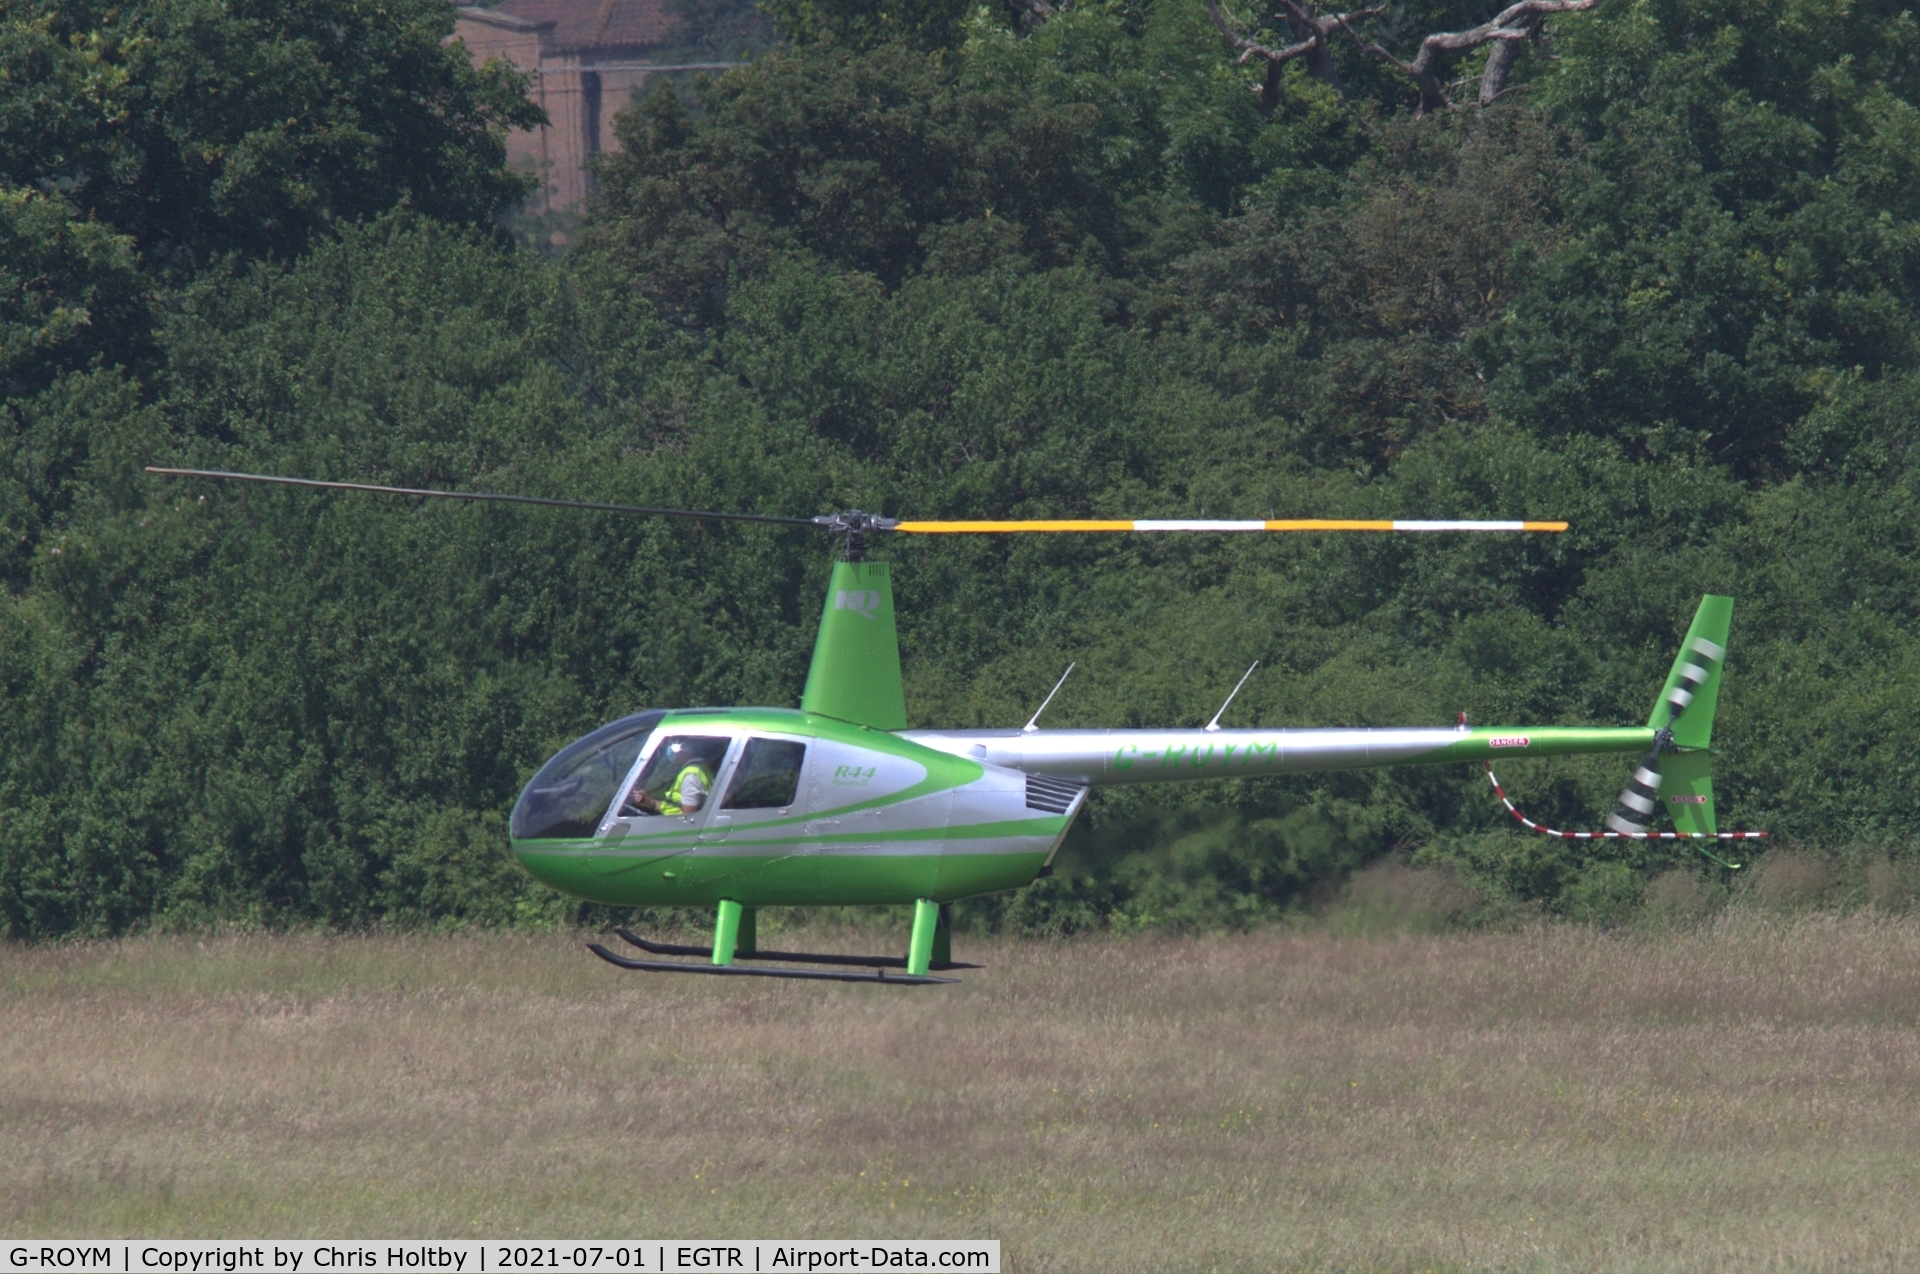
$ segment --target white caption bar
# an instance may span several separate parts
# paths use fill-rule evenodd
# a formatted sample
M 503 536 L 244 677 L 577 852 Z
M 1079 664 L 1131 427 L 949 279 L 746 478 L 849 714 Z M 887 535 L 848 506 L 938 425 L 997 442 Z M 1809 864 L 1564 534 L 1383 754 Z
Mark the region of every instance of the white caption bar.
M 999 1240 L 559 1240 L 502 1242 L 475 1240 L 111 1240 L 7 1242 L 0 1246 L 0 1273 L 69 1274 L 310 1274 L 352 1271 L 358 1274 L 550 1274 L 646 1272 L 727 1271 L 779 1274 L 795 1271 L 960 1270 L 998 1274 L 1001 1268 Z

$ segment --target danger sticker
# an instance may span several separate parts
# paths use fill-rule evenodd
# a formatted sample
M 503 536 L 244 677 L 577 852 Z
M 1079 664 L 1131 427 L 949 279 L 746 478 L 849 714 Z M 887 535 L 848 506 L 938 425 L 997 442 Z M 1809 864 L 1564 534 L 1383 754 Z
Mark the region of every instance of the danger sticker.
M 1692 794 L 1694 795 L 1673 795 L 1668 797 L 1669 803 L 1684 804 L 1706 804 L 1708 798 L 1704 795 Z
M 1530 745 L 1530 736 L 1498 736 L 1490 739 L 1488 744 L 1492 748 L 1525 748 Z

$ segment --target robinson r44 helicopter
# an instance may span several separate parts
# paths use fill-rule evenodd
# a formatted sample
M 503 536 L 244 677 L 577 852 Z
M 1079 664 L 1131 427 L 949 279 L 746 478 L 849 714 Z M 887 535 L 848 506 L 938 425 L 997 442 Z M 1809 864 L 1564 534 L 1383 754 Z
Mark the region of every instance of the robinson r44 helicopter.
M 579 739 L 548 760 L 526 785 L 510 817 L 512 852 L 534 878 L 569 895 L 604 904 L 716 908 L 711 947 L 656 943 L 619 927 L 621 938 L 651 958 L 629 957 L 592 942 L 591 951 L 620 968 L 650 972 L 819 979 L 913 985 L 953 982 L 933 972 L 978 967 L 952 961 L 946 905 L 964 898 L 1022 887 L 1050 873 L 1052 860 L 1092 786 L 1271 776 L 1374 766 L 1481 762 L 1511 814 L 1534 832 L 1571 839 L 1685 839 L 1725 867 L 1701 842 L 1758 838 L 1765 832 L 1718 832 L 1709 766 L 1711 730 L 1726 653 L 1732 598 L 1704 596 L 1644 727 L 1499 726 L 1344 729 L 1222 729 L 1218 723 L 1233 695 L 1202 729 L 1043 729 L 1037 724 L 1055 690 L 1022 728 L 908 730 L 888 563 L 866 559 L 867 539 L 881 534 L 1370 532 L 1375 533 L 1560 533 L 1566 522 L 1281 520 L 1243 521 L 911 521 L 855 512 L 808 518 L 626 506 L 502 494 L 403 488 L 231 472 L 148 467 L 152 474 L 434 498 L 520 503 L 656 516 L 792 524 L 823 529 L 842 538 L 800 707 L 656 709 L 622 717 Z M 1492 778 L 1494 758 L 1644 753 L 1603 831 L 1560 832 L 1524 818 Z M 755 918 L 760 907 L 912 904 L 914 922 L 904 958 L 759 950 Z M 1676 830 L 1650 830 L 1663 806 Z

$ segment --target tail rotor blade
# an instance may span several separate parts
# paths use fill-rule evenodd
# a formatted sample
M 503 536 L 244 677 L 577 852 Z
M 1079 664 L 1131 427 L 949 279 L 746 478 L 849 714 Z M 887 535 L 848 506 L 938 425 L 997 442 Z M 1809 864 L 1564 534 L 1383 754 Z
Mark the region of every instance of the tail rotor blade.
M 1620 794 L 1614 812 L 1606 818 L 1605 825 L 1615 831 L 1631 834 L 1647 833 L 1659 806 L 1658 797 L 1661 781 L 1659 762 L 1662 745 L 1658 740 L 1653 750 L 1644 758 Z

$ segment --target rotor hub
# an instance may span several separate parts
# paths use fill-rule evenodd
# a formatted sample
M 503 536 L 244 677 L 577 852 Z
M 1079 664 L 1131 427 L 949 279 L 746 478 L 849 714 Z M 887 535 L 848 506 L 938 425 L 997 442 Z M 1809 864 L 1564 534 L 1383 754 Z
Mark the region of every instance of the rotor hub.
M 890 518 L 856 509 L 840 513 L 816 516 L 812 521 L 830 532 L 843 535 L 842 557 L 851 562 L 862 560 L 866 547 L 866 535 L 871 532 L 892 530 L 900 519 Z

